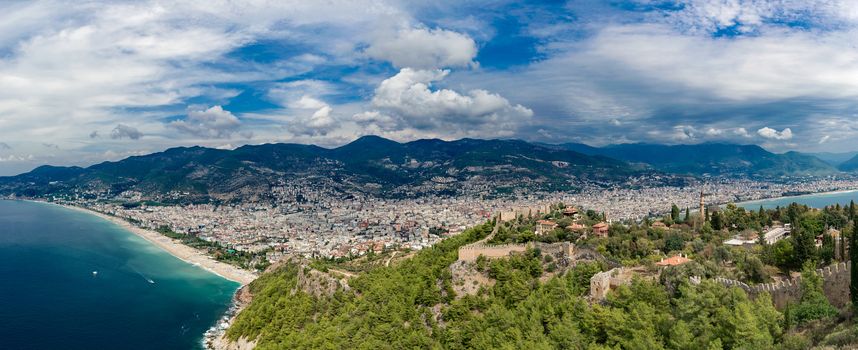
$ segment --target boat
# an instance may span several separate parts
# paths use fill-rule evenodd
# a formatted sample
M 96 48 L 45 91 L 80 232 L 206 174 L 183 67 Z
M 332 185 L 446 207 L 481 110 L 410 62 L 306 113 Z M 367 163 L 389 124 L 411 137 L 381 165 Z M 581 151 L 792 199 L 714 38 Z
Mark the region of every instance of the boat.
M 98 271 L 93 271 L 92 273 L 93 277 L 96 277 L 98 273 Z

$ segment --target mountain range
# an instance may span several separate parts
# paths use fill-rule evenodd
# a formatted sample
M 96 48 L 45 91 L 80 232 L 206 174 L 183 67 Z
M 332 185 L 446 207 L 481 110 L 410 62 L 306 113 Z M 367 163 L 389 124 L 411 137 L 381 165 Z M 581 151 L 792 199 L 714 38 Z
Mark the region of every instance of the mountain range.
M 574 143 L 556 145 L 538 144 L 517 140 L 492 140 L 464 139 L 453 141 L 426 139 L 402 143 L 375 136 L 365 136 L 341 147 L 327 148 L 311 145 L 282 143 L 243 146 L 233 150 L 198 147 L 177 147 L 161 152 L 83 167 L 42 166 L 22 175 L 0 178 L 0 194 L 35 196 L 69 193 L 84 194 L 133 191 L 158 200 L 176 196 L 195 201 L 238 201 L 270 198 L 274 188 L 280 186 L 332 191 L 335 196 L 363 193 L 384 197 L 405 197 L 425 194 L 500 193 L 522 188 L 545 190 L 570 190 L 586 185 L 618 184 L 633 178 L 656 178 L 666 182 L 683 182 L 686 176 L 715 175 L 760 176 L 798 176 L 835 174 L 839 169 L 814 156 L 795 152 L 776 154 L 757 146 L 713 143 L 690 145 L 626 144 L 597 147 Z M 858 158 L 841 164 L 843 170 L 858 170 Z
M 824 175 L 836 173 L 837 169 L 832 165 L 814 156 L 797 152 L 788 152 L 781 154 L 772 153 L 756 145 L 744 145 L 717 143 L 708 143 L 689 145 L 668 145 L 635 143 L 631 144 L 619 144 L 602 147 L 595 147 L 578 143 L 565 143 L 557 146 L 588 155 L 599 155 L 634 163 L 642 163 L 647 164 L 660 171 L 682 174 L 699 175 L 705 174 L 720 175 L 730 174 L 756 176 L 787 176 Z
M 858 152 L 818 152 L 814 153 L 805 153 L 818 158 L 828 163 L 833 166 L 838 167 L 844 163 L 858 156 Z
M 653 172 L 644 167 L 601 156 L 591 156 L 568 150 L 547 147 L 516 140 L 488 140 L 466 139 L 447 141 L 432 139 L 401 143 L 374 136 L 366 136 L 338 148 L 328 149 L 312 145 L 292 144 L 270 144 L 242 146 L 232 151 L 199 147 L 181 147 L 147 155 L 130 157 L 116 162 L 104 162 L 86 168 L 43 166 L 21 175 L 0 178 L 0 193 L 36 196 L 58 193 L 110 191 L 114 193 L 133 191 L 142 193 L 147 197 L 163 199 L 171 194 L 181 193 L 183 197 L 197 200 L 216 199 L 221 201 L 262 199 L 269 196 L 274 186 L 287 185 L 308 188 L 315 186 L 346 195 L 355 191 L 387 197 L 411 196 L 428 193 L 449 194 L 490 187 L 499 190 L 527 187 L 545 190 L 568 190 L 585 183 L 621 181 L 631 176 Z

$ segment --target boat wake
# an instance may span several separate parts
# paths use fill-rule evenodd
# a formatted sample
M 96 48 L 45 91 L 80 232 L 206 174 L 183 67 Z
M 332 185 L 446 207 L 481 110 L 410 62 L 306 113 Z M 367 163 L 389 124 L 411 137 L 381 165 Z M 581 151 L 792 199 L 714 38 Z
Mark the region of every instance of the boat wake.
M 134 267 L 130 267 L 132 270 L 145 280 L 150 284 L 155 284 L 155 281 L 147 276 L 145 275 Z

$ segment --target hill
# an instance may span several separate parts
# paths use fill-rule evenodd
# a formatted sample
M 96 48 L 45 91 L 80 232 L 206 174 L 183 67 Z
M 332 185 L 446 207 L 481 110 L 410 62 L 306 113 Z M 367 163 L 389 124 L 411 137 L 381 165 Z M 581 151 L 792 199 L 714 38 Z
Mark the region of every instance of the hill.
M 181 197 L 195 201 L 213 199 L 221 201 L 259 200 L 269 196 L 273 187 L 287 185 L 309 188 L 317 186 L 346 195 L 354 191 L 392 197 L 421 195 L 425 193 L 452 194 L 477 188 L 500 190 L 525 187 L 548 190 L 567 190 L 586 182 L 602 182 L 621 181 L 631 175 L 642 174 L 648 170 L 630 166 L 624 162 L 601 156 L 591 156 L 568 150 L 545 147 L 517 140 L 488 140 L 464 139 L 455 141 L 423 140 L 401 143 L 375 136 L 366 136 L 338 148 L 328 149 L 312 145 L 292 144 L 269 144 L 244 146 L 231 151 L 198 147 L 181 147 L 147 155 L 130 157 L 116 162 L 105 162 L 85 168 L 69 167 L 41 167 L 23 175 L 0 178 L 0 193 L 33 196 L 74 191 L 88 193 L 136 191 L 150 198 Z
M 853 172 L 857 170 L 858 170 L 858 155 L 855 155 L 855 156 L 848 160 L 847 160 L 839 165 L 838 168 L 842 171 L 849 172 Z
M 796 152 L 778 154 L 770 152 L 757 145 L 743 145 L 716 143 L 708 143 L 691 145 L 627 144 L 610 145 L 603 147 L 594 147 L 582 144 L 569 143 L 558 146 L 565 149 L 590 155 L 600 155 L 635 163 L 647 164 L 661 171 L 684 174 L 710 174 L 714 175 L 731 174 L 770 176 L 813 175 L 822 175 L 837 172 L 836 168 L 813 156 Z
M 858 155 L 858 152 L 818 152 L 814 153 L 806 153 L 807 155 L 814 156 L 835 167 L 839 167 L 843 163 L 849 160 Z

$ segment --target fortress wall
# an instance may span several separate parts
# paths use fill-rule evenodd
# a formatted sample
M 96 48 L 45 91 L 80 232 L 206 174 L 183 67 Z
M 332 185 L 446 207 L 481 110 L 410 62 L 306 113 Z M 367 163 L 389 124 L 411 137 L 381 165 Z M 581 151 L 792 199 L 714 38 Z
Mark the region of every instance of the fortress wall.
M 508 211 L 503 211 L 499 213 L 499 218 L 501 222 L 505 222 L 509 221 L 514 220 L 520 215 L 524 217 L 531 217 L 543 214 L 550 213 L 550 205 L 539 205 L 535 206 L 514 208 Z
M 501 258 L 509 256 L 512 252 L 519 253 L 523 253 L 530 247 L 539 248 L 543 254 L 548 254 L 557 257 L 571 257 L 574 250 L 574 244 L 566 242 L 553 243 L 549 244 L 538 242 L 533 242 L 524 244 L 488 245 L 484 243 L 477 243 L 461 247 L 458 252 L 459 261 L 475 261 L 480 254 L 488 258 Z
M 801 297 L 801 278 L 800 276 L 790 280 L 768 283 L 751 286 L 739 281 L 721 278 L 715 278 L 716 281 L 728 287 L 738 287 L 743 289 L 753 296 L 765 292 L 771 295 L 775 307 L 782 310 L 788 303 L 795 303 L 799 301 Z M 841 308 L 849 305 L 851 301 L 849 288 L 851 277 L 850 273 L 851 269 L 851 263 L 847 262 L 841 262 L 817 270 L 823 281 L 823 292 L 831 304 L 839 308 Z
M 851 264 L 847 263 L 841 263 L 826 267 L 822 273 L 823 277 L 823 291 L 831 303 L 835 306 L 840 308 L 849 305 L 851 302 L 850 298 Z
M 482 255 L 488 258 L 500 258 L 508 256 L 511 252 L 523 252 L 527 249 L 527 245 L 523 244 L 511 244 L 495 246 L 484 245 L 471 246 L 466 246 L 459 249 L 459 260 L 466 261 L 475 261 L 478 256 Z

